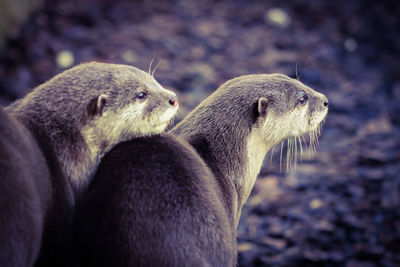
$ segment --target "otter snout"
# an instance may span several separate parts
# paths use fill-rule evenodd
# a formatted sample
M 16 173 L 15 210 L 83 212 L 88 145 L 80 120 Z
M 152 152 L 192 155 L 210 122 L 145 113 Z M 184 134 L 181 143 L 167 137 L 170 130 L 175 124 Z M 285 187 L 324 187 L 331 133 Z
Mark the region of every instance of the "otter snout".
M 329 101 L 327 97 L 323 94 L 315 91 L 313 91 L 316 98 L 315 104 L 317 108 L 320 108 L 322 105 L 322 109 L 320 110 L 324 110 L 328 108 L 329 106 Z
M 175 107 L 178 107 L 179 104 L 176 96 L 174 97 L 169 100 L 169 104 Z
M 173 107 L 178 107 L 179 105 L 179 104 L 176 94 L 174 92 L 170 91 L 170 94 L 169 101 L 168 101 L 170 105 L 175 106 Z
M 328 108 L 329 104 L 329 100 L 328 99 L 324 94 L 322 98 L 323 98 L 323 103 L 324 107 Z

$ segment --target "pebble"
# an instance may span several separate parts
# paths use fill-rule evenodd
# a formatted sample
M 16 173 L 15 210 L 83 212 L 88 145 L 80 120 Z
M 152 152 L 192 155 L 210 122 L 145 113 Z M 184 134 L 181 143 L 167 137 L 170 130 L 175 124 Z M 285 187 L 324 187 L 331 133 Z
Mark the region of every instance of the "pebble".
M 312 209 L 317 209 L 323 206 L 323 201 L 319 199 L 315 198 L 316 199 L 312 199 L 310 202 L 309 207 Z
M 70 67 L 74 64 L 74 56 L 71 51 L 65 50 L 58 52 L 56 59 L 57 65 L 60 69 L 66 69 Z
M 352 52 L 356 51 L 356 50 L 358 46 L 357 42 L 352 38 L 348 37 L 350 38 L 346 38 L 344 42 L 344 46 L 348 52 Z
M 273 25 L 285 28 L 288 27 L 291 23 L 291 19 L 287 12 L 285 10 L 278 8 L 270 8 L 266 13 L 264 17 L 265 21 L 270 24 Z
M 287 243 L 285 239 L 276 238 L 266 237 L 268 236 L 261 238 L 260 243 L 267 246 L 272 249 L 276 251 L 281 251 L 286 247 Z
M 124 50 L 121 54 L 121 56 L 122 60 L 129 64 L 131 64 L 135 63 L 138 57 L 134 51 L 130 50 Z

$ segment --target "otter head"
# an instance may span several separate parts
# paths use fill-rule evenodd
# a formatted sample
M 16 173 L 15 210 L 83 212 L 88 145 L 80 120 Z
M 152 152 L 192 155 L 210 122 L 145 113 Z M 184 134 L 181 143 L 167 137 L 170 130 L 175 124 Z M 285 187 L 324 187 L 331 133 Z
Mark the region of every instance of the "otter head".
M 110 146 L 133 137 L 143 136 L 153 134 L 161 133 L 167 126 L 175 114 L 178 108 L 178 102 L 175 93 L 169 90 L 164 89 L 151 75 L 133 67 L 122 65 L 103 64 L 103 71 L 108 71 L 108 80 L 104 86 L 98 90 L 98 95 L 92 98 L 87 105 L 87 112 L 88 118 L 83 128 L 83 134 L 89 139 L 101 139 L 96 141 L 99 146 L 103 149 Z
M 248 197 L 263 163 L 266 153 L 274 146 L 284 141 L 299 137 L 307 133 L 315 133 L 326 115 L 328 108 L 328 101 L 325 96 L 304 85 L 300 82 L 285 75 L 279 74 L 258 74 L 238 77 L 228 81 L 218 88 L 212 95 L 207 98 L 179 124 L 171 132 L 189 141 L 201 155 L 215 174 L 230 178 L 235 185 L 237 193 L 237 203 L 232 205 L 237 207 L 237 215 Z
M 312 133 L 318 130 L 328 111 L 328 99 L 322 94 L 317 92 L 298 81 L 282 74 L 258 74 L 243 76 L 230 80 L 221 86 L 194 111 L 187 118 L 197 125 L 195 131 L 205 136 L 225 135 L 233 140 L 236 145 L 244 139 L 256 137 L 260 147 L 266 146 L 267 150 L 273 146 L 287 139 L 301 136 L 307 133 Z M 190 134 L 188 131 L 178 125 L 175 132 L 184 135 Z
M 6 109 L 35 131 L 39 128 L 41 133 L 47 135 L 56 154 L 67 176 L 76 183 L 87 183 L 87 179 L 96 168 L 98 161 L 113 145 L 133 137 L 162 132 L 176 113 L 178 106 L 178 102 L 175 93 L 165 89 L 150 75 L 132 66 L 91 62 L 79 65 L 61 73 L 36 88 L 24 98 L 15 102 Z
M 96 165 L 104 154 L 110 150 L 116 144 L 134 137 L 162 133 L 178 110 L 178 101 L 175 93 L 162 87 L 151 75 L 134 67 L 124 65 L 97 63 L 88 63 L 80 66 L 84 70 L 80 70 L 81 76 L 85 76 L 80 85 L 80 91 L 91 92 L 89 97 L 83 97 L 82 101 L 86 103 L 84 112 L 86 115 L 82 117 L 81 126 L 81 133 L 87 144 L 92 164 Z M 91 168 L 92 173 L 96 168 Z
M 306 86 L 299 81 L 282 74 L 257 74 L 238 77 L 228 81 L 218 88 L 212 95 L 207 98 L 179 124 L 171 132 L 183 137 L 196 147 L 198 143 L 207 143 L 212 149 L 220 169 L 232 176 L 238 176 L 241 167 L 233 167 L 231 154 L 238 156 L 240 165 L 244 165 L 240 155 L 247 150 L 254 154 L 261 161 L 270 148 L 290 138 L 297 138 L 307 133 L 314 133 L 319 130 L 319 126 L 327 114 L 328 108 L 328 101 L 326 97 Z M 250 159 L 255 158 L 249 154 Z M 254 169 L 259 171 L 259 167 Z
M 273 74 L 269 75 L 260 75 L 259 86 L 261 88 L 259 98 L 257 101 L 257 111 L 254 129 L 260 131 L 260 134 L 266 138 L 270 145 L 274 145 L 290 138 L 296 138 L 308 133 L 314 134 L 319 128 L 327 113 L 328 109 L 328 100 L 325 95 L 321 94 L 306 86 L 299 81 L 282 74 Z
M 288 170 L 296 167 L 298 151 L 301 157 L 304 151 L 303 146 L 307 146 L 307 142 L 305 136 L 309 134 L 309 152 L 315 149 L 315 144 L 320 133 L 320 127 L 328 111 L 328 100 L 325 95 L 319 93 L 303 84 L 299 81 L 282 74 L 262 74 L 260 75 L 254 75 L 244 76 L 238 81 L 242 88 L 246 88 L 253 104 L 253 122 L 250 127 L 250 132 L 247 138 L 248 161 L 249 163 L 247 173 L 255 179 L 260 169 L 266 153 L 277 144 L 281 143 L 281 167 L 282 165 L 283 142 L 287 142 L 286 157 L 286 169 Z M 246 197 L 251 192 L 247 191 Z M 253 182 L 251 185 L 248 189 L 252 188 Z
M 241 161 L 243 167 L 240 172 L 236 172 L 236 187 L 238 195 L 239 215 L 241 207 L 248 197 L 253 187 L 264 160 L 266 153 L 275 145 L 288 140 L 287 165 L 288 169 L 296 165 L 297 147 L 302 154 L 302 144 L 301 137 L 306 134 L 310 134 L 311 143 L 316 140 L 322 123 L 328 112 L 328 100 L 325 95 L 321 94 L 306 86 L 299 81 L 282 74 L 262 74 L 258 75 L 250 75 L 237 78 L 223 86 L 222 90 L 229 90 L 231 96 L 237 96 L 238 107 L 236 112 L 238 121 L 247 121 L 251 118 L 250 123 L 246 125 L 247 134 L 243 136 L 245 140 L 244 157 Z M 226 91 L 223 95 L 230 95 Z

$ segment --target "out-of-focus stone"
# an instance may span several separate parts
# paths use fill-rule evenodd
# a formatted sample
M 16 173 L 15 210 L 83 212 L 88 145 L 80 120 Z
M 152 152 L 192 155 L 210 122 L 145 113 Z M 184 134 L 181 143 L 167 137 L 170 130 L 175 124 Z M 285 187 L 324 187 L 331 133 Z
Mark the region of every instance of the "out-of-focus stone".
M 288 27 L 291 23 L 291 19 L 287 12 L 285 10 L 278 8 L 270 8 L 266 13 L 264 17 L 265 21 L 270 24 L 273 25 L 285 28 Z
M 311 200 L 309 204 L 309 207 L 312 209 L 317 209 L 323 206 L 323 204 L 324 204 L 322 200 L 317 198 L 315 198 Z
M 352 52 L 356 51 L 356 50 L 358 46 L 357 42 L 352 38 L 348 37 L 350 38 L 347 38 L 344 42 L 344 46 L 348 52 Z
M 137 59 L 137 56 L 135 52 L 129 49 L 126 49 L 128 50 L 124 50 L 121 54 L 121 57 L 126 63 L 131 64 L 135 63 Z
M 260 239 L 260 243 L 269 247 L 277 251 L 279 251 L 283 250 L 286 246 L 287 244 L 285 240 L 284 239 L 267 237 L 264 237 Z
M 239 254 L 238 260 L 239 264 L 243 266 L 251 266 L 260 250 L 258 248 L 255 244 L 248 242 L 244 242 L 246 243 L 240 243 L 237 248 L 238 250 L 238 256 Z
M 65 69 L 71 67 L 74 63 L 74 56 L 72 52 L 67 50 L 63 50 L 57 54 L 56 60 L 57 64 L 60 69 Z
M 314 226 L 317 230 L 325 232 L 331 232 L 335 230 L 335 226 L 330 222 L 326 220 L 320 220 L 314 224 Z

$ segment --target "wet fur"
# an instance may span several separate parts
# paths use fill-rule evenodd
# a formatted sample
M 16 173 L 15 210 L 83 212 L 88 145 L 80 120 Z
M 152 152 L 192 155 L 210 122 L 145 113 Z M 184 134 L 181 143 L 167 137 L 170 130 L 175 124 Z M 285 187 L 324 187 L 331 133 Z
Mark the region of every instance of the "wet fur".
M 207 98 L 167 135 L 136 139 L 119 145 L 104 158 L 89 190 L 78 209 L 76 225 L 79 250 L 83 266 L 236 266 L 236 230 L 242 207 L 250 193 L 267 152 L 273 146 L 285 140 L 314 130 L 327 113 L 327 100 L 325 96 L 284 75 L 247 75 L 228 81 Z M 299 106 L 297 94 L 304 90 L 310 99 L 307 104 Z

